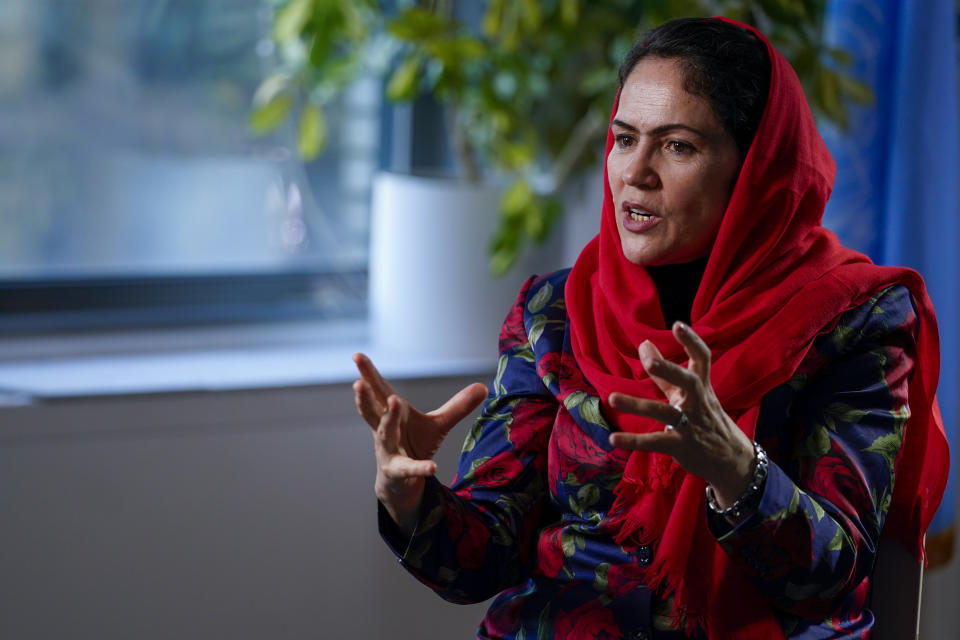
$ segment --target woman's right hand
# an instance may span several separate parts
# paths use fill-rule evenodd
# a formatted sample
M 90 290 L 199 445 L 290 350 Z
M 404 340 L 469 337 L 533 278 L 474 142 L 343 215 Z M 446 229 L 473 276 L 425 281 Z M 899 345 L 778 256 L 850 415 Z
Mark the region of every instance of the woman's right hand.
M 373 430 L 377 469 L 375 494 L 404 534 L 408 536 L 412 535 L 416 523 L 426 478 L 436 473 L 436 463 L 432 460 L 447 433 L 481 404 L 487 395 L 487 389 L 483 384 L 474 383 L 461 390 L 439 408 L 428 413 L 421 412 L 395 393 L 365 354 L 357 353 L 352 356 L 361 376 L 353 385 L 355 401 L 358 412 Z

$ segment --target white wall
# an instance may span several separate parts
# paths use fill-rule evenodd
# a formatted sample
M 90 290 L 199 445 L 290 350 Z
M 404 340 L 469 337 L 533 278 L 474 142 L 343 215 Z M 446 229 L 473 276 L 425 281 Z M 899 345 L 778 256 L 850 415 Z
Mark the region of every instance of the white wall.
M 287 638 L 438 639 L 471 638 L 485 606 L 457 606 L 442 601 L 403 572 L 376 534 L 372 450 L 368 428 L 355 417 L 348 385 L 247 392 L 201 393 L 75 400 L 0 410 L 0 639 L 44 639 L 177 638 L 283 639 Z M 927 572 L 921 638 L 960 638 L 960 614 L 956 605 L 960 576 L 955 559 L 949 569 Z M 430 407 L 470 379 L 403 382 L 397 389 L 422 407 Z M 440 454 L 440 478 L 449 481 L 464 428 L 458 430 Z
M 374 471 L 370 429 L 355 416 L 348 385 L 241 393 L 187 394 L 67 402 L 0 410 L 0 638 L 32 639 L 187 638 L 275 639 L 288 638 L 470 638 L 485 607 L 460 607 L 444 602 L 403 572 L 377 535 L 372 481 Z M 448 395 L 460 380 L 398 384 L 413 400 Z M 444 452 L 440 478 L 449 481 L 463 431 L 458 432 Z

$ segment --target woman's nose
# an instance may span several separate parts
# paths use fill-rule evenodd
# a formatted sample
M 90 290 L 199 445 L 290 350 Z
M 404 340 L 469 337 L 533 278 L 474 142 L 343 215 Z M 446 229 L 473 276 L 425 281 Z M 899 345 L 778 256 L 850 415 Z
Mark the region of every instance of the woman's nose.
M 640 188 L 655 188 L 659 183 L 659 177 L 648 155 L 640 150 L 637 150 L 631 157 L 624 167 L 622 178 L 625 184 Z

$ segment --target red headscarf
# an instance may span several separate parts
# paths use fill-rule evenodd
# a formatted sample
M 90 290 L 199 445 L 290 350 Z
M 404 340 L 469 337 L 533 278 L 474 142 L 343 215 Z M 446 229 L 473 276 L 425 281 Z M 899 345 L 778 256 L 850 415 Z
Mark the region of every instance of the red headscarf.
M 919 314 L 917 367 L 909 385 L 910 416 L 897 464 L 895 488 L 883 535 L 895 536 L 922 558 L 922 537 L 943 494 L 949 462 L 947 443 L 934 398 L 939 369 L 939 342 L 934 313 L 920 276 L 910 269 L 875 266 L 865 255 L 842 247 L 834 234 L 821 226 L 822 213 L 832 187 L 836 167 L 816 129 L 801 86 L 790 64 L 754 28 L 727 20 L 754 33 L 766 45 L 772 65 L 767 105 L 729 201 L 692 308 L 691 325 L 712 351 L 711 381 L 722 406 L 751 439 L 763 395 L 790 379 L 817 336 L 832 329 L 842 313 L 861 304 L 887 285 L 902 284 L 910 289 Z M 620 484 L 611 517 L 619 542 L 654 543 L 656 553 L 646 576 L 649 587 L 674 595 L 677 611 L 687 617 L 688 630 L 697 625 L 706 628 L 710 638 L 783 637 L 769 606 L 709 533 L 704 515 L 704 480 L 683 471 L 668 455 L 632 452 Z M 687 357 L 664 323 L 654 282 L 643 267 L 630 263 L 622 253 L 607 172 L 600 233 L 584 249 L 570 273 L 565 291 L 571 322 L 573 352 L 585 375 L 600 393 L 606 417 L 622 431 L 641 432 L 664 429 L 659 423 L 613 410 L 605 401 L 613 390 L 645 398 L 662 397 L 640 363 L 636 347 L 649 338 L 667 359 L 682 363 Z M 608 132 L 607 155 L 615 140 Z

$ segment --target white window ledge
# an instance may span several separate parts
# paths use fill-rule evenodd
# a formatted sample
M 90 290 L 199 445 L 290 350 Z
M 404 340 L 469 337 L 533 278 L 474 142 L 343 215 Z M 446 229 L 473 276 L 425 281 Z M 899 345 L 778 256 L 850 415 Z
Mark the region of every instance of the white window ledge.
M 394 379 L 425 378 L 465 375 L 488 375 L 496 366 L 496 345 L 491 345 L 490 358 L 454 358 L 428 353 L 411 355 L 373 347 L 369 343 L 365 323 L 328 322 L 145 331 L 0 339 L 0 407 L 75 398 L 138 394 L 255 389 L 350 383 L 357 375 L 350 355 L 360 350 L 368 354 L 386 377 Z

